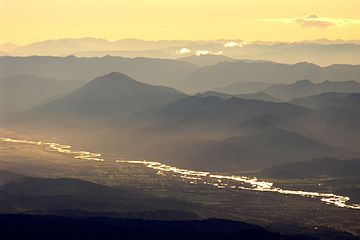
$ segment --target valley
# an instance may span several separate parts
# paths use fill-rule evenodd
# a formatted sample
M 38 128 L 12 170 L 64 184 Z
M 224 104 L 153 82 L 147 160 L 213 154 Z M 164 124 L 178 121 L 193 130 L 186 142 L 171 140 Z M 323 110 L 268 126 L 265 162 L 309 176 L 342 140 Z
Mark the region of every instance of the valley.
M 161 197 L 172 198 L 183 201 L 202 205 L 204 209 L 212 209 L 212 211 L 190 208 L 190 210 L 203 217 L 219 217 L 250 222 L 273 228 L 286 231 L 285 223 L 298 224 L 305 224 L 305 226 L 317 225 L 357 234 L 359 230 L 357 226 L 359 205 L 348 198 L 331 192 L 331 185 L 321 186 L 319 185 L 327 179 L 306 179 L 302 180 L 290 179 L 258 179 L 254 177 L 244 177 L 217 173 L 203 172 L 181 169 L 155 162 L 150 162 L 139 160 L 124 160 L 115 155 L 94 153 L 83 151 L 74 150 L 68 145 L 11 138 L 1 138 L 1 168 L 31 176 L 37 176 L 63 178 L 75 178 L 115 187 L 120 186 L 135 189 Z M 348 220 L 340 227 L 333 218 L 334 214 L 340 218 L 345 216 Z M 277 222 L 281 228 L 272 226 L 269 222 Z M 8 133 L 8 136 L 16 137 L 16 134 Z M 304 233 L 313 232 L 305 228 Z M 280 214 L 270 214 L 270 212 L 277 212 Z

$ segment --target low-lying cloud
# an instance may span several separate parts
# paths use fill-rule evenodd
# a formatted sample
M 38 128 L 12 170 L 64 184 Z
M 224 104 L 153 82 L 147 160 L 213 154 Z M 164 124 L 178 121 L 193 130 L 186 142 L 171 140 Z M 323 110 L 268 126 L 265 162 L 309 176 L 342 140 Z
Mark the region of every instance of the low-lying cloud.
M 209 54 L 212 55 L 222 55 L 223 53 L 223 51 L 214 52 L 207 50 L 200 50 L 198 49 L 195 54 L 196 56 L 209 55 Z
M 225 49 L 226 48 L 239 47 L 244 47 L 246 44 L 246 42 L 242 41 L 244 42 L 237 42 L 231 41 L 224 44 Z
M 296 24 L 301 26 L 305 28 L 317 28 L 338 27 L 344 27 L 360 25 L 360 19 L 344 18 L 336 18 L 322 17 L 315 13 L 313 13 L 306 16 L 297 18 L 290 18 L 268 19 L 260 19 L 260 21 L 275 22 L 280 22 L 290 24 Z
M 176 54 L 180 55 L 187 54 L 191 53 L 191 50 L 187 48 L 181 48 L 180 50 L 176 51 Z
M 228 42 L 224 44 L 224 47 L 228 48 L 240 46 L 240 43 L 236 42 L 231 41 L 233 42 Z

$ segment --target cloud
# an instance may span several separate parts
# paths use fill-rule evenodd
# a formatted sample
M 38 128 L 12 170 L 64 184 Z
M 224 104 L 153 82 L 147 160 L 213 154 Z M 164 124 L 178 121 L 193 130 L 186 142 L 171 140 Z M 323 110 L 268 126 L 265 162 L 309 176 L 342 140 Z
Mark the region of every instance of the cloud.
M 240 43 L 236 42 L 228 42 L 224 44 L 224 47 L 229 48 L 240 46 Z
M 207 55 L 209 54 L 214 55 L 222 55 L 223 53 L 223 51 L 213 52 L 212 52 L 208 50 L 200 50 L 198 49 L 195 54 L 196 56 Z
M 226 48 L 239 47 L 244 47 L 247 43 L 244 41 L 240 43 L 238 42 L 230 41 L 232 42 L 228 42 L 224 44 L 225 49 Z
M 295 22 L 303 27 L 308 28 L 314 27 L 317 28 L 324 28 L 337 25 L 336 24 L 336 20 L 332 19 L 328 19 L 322 18 L 318 15 L 316 14 L 311 14 L 307 16 L 306 17 L 294 19 Z
M 360 25 L 360 19 L 342 18 L 336 18 L 322 17 L 315 13 L 313 13 L 306 16 L 297 18 L 291 18 L 269 19 L 260 19 L 260 21 L 275 22 L 280 22 L 290 24 L 297 24 L 305 28 L 317 28 L 338 27 L 346 27 Z
M 181 48 L 180 50 L 176 51 L 176 54 L 180 55 L 187 54 L 191 53 L 191 50 L 187 48 Z

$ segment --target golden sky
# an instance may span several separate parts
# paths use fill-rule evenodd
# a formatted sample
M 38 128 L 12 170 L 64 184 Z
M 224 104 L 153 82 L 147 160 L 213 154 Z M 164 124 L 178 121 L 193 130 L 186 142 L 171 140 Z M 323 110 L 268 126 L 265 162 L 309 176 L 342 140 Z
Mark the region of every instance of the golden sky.
M 125 38 L 137 38 L 153 40 L 162 39 L 187 39 L 192 40 L 231 39 L 278 41 L 294 41 L 324 38 L 333 39 L 360 39 L 360 0 L 0 0 L 0 43 L 9 42 L 20 44 L 25 44 L 36 41 L 69 37 L 93 37 L 114 40 Z

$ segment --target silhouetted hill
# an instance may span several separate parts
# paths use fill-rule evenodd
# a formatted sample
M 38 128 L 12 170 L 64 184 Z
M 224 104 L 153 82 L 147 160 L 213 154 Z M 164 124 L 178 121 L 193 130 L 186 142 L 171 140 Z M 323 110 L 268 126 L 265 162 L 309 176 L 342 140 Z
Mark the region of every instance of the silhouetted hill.
M 134 218 L 149 219 L 165 219 L 169 220 L 180 219 L 198 219 L 199 217 L 196 213 L 202 212 L 204 207 L 169 198 L 162 198 L 130 189 L 118 188 L 110 187 L 75 179 L 57 179 L 25 177 L 17 178 L 12 177 L 5 182 L 0 186 L 0 197 L 1 201 L 0 212 L 5 213 L 58 214 L 68 216 L 108 216 Z M 0 172 L 0 176 L 3 180 L 6 176 L 10 176 L 8 172 Z
M 11 77 L 5 78 L 0 80 L 0 112 L 8 112 L 24 110 L 29 109 L 36 106 L 64 96 L 66 94 L 80 87 L 85 84 L 84 82 L 71 80 L 49 79 L 42 78 L 26 75 L 17 75 Z
M 33 118 L 40 120 L 55 119 L 62 119 L 66 121 L 76 118 L 77 120 L 81 119 L 85 120 L 98 119 L 107 119 L 124 117 L 132 113 L 160 105 L 165 105 L 185 97 L 186 95 L 171 88 L 159 86 L 154 86 L 135 81 L 135 80 L 121 73 L 111 73 L 106 75 L 99 77 L 63 98 L 41 106 L 29 111 L 29 115 Z
M 4 238 L 11 239 L 64 239 L 69 237 L 79 239 L 106 239 L 110 240 L 115 239 L 160 239 L 180 239 L 202 239 L 206 240 L 219 239 L 254 239 L 283 240 L 314 240 L 316 239 L 308 236 L 291 236 L 283 234 L 270 232 L 258 226 L 246 223 L 219 219 L 213 219 L 198 221 L 152 221 L 121 219 L 107 218 L 73 218 L 53 216 L 13 215 L 0 215 L 0 229 Z M 349 235 L 337 233 L 346 239 L 353 239 Z
M 351 81 L 337 82 L 326 81 L 319 83 L 314 83 L 309 80 L 302 80 L 296 82 L 292 84 L 285 84 L 272 86 L 264 91 L 275 97 L 287 100 L 295 98 L 305 97 L 308 96 L 315 95 L 327 92 L 351 93 L 356 92 L 360 92 L 360 83 L 355 81 Z M 358 79 L 357 77 L 353 76 L 353 79 Z M 347 77 L 343 79 L 348 79 L 348 77 Z
M 360 178 L 359 174 L 360 170 L 360 159 L 342 160 L 331 158 L 323 158 L 319 159 L 290 163 L 286 163 L 269 167 L 269 168 L 262 169 L 260 174 L 262 177 L 277 178 L 316 178 L 320 177 L 339 178 Z

